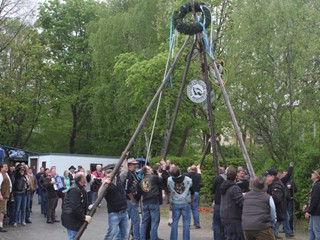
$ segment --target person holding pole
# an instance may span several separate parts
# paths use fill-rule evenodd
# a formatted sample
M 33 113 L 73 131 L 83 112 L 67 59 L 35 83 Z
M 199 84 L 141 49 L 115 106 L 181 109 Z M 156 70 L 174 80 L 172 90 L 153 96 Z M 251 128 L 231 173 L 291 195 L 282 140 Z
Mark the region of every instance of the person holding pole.
M 128 170 L 127 169 L 126 162 L 124 165 L 124 171 L 114 177 L 111 183 L 111 177 L 113 166 L 105 171 L 105 175 L 106 179 L 102 184 L 98 192 L 99 197 L 103 192 L 103 188 L 109 185 L 109 187 L 106 192 L 104 196 L 107 202 L 108 214 L 108 229 L 106 234 L 104 240 L 123 239 L 129 239 L 129 233 L 130 229 L 129 220 L 127 209 L 127 203 L 126 194 L 124 186 L 124 183 L 126 179 Z
M 61 216 L 62 224 L 67 230 L 68 238 L 70 240 L 74 239 L 79 229 L 84 222 L 91 222 L 91 216 L 87 215 L 87 195 L 85 187 L 86 182 L 86 178 L 84 172 L 79 172 L 75 174 L 74 183 L 70 188 L 66 194 L 65 200 L 62 208 L 62 212 Z
M 128 209 L 127 209 L 129 217 L 131 218 L 133 234 L 134 240 L 139 240 L 140 238 L 140 219 L 138 207 L 138 203 L 140 200 L 140 196 L 138 192 L 138 189 L 139 179 L 135 171 L 136 168 L 139 164 L 140 163 L 133 158 L 129 158 L 128 161 L 128 172 L 127 177 L 125 183 L 125 190 L 127 195 L 127 199 Z

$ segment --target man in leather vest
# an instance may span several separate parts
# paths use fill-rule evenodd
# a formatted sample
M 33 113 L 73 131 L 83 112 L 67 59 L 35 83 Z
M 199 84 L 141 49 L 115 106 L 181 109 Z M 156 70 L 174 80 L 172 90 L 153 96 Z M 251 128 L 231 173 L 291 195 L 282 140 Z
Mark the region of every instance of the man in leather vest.
M 252 240 L 276 240 L 272 229 L 276 221 L 276 214 L 275 205 L 273 199 L 270 195 L 266 193 L 267 187 L 263 178 L 261 177 L 256 177 L 251 180 L 250 183 L 252 190 L 244 195 L 243 209 L 242 214 L 242 228 L 244 233 L 245 239 Z
M 8 172 L 8 168 L 7 164 L 3 163 L 4 164 L 0 164 L 0 232 L 7 232 L 7 230 L 3 229 L 3 219 L 6 212 L 6 210 L 7 202 L 10 197 L 11 190 L 12 188 L 12 184 L 9 176 L 7 172 Z

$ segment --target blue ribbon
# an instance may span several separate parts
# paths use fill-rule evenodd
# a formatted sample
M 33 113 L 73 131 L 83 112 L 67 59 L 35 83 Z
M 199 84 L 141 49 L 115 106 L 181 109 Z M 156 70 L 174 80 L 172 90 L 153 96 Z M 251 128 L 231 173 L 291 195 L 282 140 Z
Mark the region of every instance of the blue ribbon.
M 172 33 L 177 30 L 173 30 L 173 21 L 171 16 L 170 22 L 170 26 L 169 41 L 169 58 L 172 53 L 173 44 L 174 40 L 173 42 L 173 36 L 176 34 Z M 173 88 L 173 78 L 172 73 L 169 78 L 169 80 L 171 88 Z

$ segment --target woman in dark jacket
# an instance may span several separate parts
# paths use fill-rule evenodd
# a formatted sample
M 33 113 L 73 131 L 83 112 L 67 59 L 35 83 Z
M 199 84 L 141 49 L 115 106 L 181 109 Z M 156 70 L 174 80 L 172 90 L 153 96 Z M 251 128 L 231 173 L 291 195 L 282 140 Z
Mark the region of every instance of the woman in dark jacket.
M 21 212 L 20 220 L 21 218 L 21 224 L 25 226 L 26 224 L 25 220 L 26 214 L 26 191 L 28 187 L 27 182 L 24 176 L 25 175 L 25 171 L 23 167 L 19 166 L 16 170 L 14 174 L 14 179 L 13 190 L 15 198 L 15 202 L 14 206 L 15 212 L 14 223 L 14 227 L 16 227 L 19 219 L 19 215 Z

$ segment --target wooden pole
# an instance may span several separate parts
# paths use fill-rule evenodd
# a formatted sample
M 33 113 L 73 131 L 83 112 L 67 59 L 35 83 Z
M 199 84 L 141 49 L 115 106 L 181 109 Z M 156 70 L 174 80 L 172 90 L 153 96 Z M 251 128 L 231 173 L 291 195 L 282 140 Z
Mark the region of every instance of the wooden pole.
M 181 83 L 181 86 L 178 95 L 174 112 L 172 118 L 172 119 L 166 140 L 164 144 L 163 152 L 162 155 L 162 159 L 166 159 L 170 142 L 175 125 L 179 109 L 182 99 L 183 92 L 186 84 L 186 80 L 190 65 L 192 57 L 192 54 L 195 48 L 196 42 L 195 40 L 194 42 L 191 49 L 191 50 L 188 55 L 185 69 Z
M 208 152 L 210 145 L 211 147 L 210 141 L 207 141 L 206 145 L 205 146 L 204 150 L 202 154 L 202 156 L 199 162 L 200 168 L 202 167 L 205 157 L 207 154 L 206 153 Z
M 249 156 L 247 152 L 245 144 L 242 138 L 240 129 L 234 113 L 231 104 L 227 93 L 222 80 L 220 74 L 213 56 L 210 56 L 211 60 L 214 70 L 215 75 L 219 83 L 221 90 L 222 93 L 226 103 L 227 108 L 233 124 L 236 134 L 238 140 L 240 144 L 241 149 L 249 172 L 251 176 L 252 177 L 256 176 L 255 175 Z
M 176 57 L 167 74 L 164 78 L 161 85 L 154 96 L 139 123 L 138 126 L 130 140 L 127 146 L 123 152 L 112 173 L 111 174 L 111 183 L 113 180 L 115 175 L 118 173 L 121 166 L 127 155 L 127 154 L 134 143 L 140 132 L 147 118 L 147 117 L 156 101 L 163 89 L 166 85 L 168 82 L 168 80 L 174 69 L 190 39 L 190 36 L 188 36 L 183 45 L 179 51 Z M 88 214 L 92 217 L 95 213 L 97 208 L 100 204 L 106 193 L 109 186 L 108 184 L 103 190 L 101 195 L 98 195 L 98 197 L 93 206 L 91 211 Z M 74 239 L 79 240 L 84 232 L 88 224 L 87 222 L 84 222 L 80 228 L 77 234 Z
M 207 100 L 206 98 L 207 104 L 208 122 L 210 133 L 210 137 L 212 150 L 214 167 L 216 175 L 216 177 L 219 173 L 219 165 L 217 152 L 216 141 L 216 133 L 214 127 L 214 120 L 211 101 L 211 92 L 212 90 L 211 85 L 208 78 L 208 70 L 207 65 L 208 67 L 205 51 L 205 46 L 203 42 L 202 36 L 202 32 L 201 34 L 198 34 L 199 50 L 200 54 L 201 68 L 203 80 L 205 81 L 207 90 Z
M 215 141 L 217 142 L 217 146 L 220 154 L 223 160 L 224 164 L 224 168 L 228 167 L 227 166 L 227 163 L 225 158 L 224 153 L 223 151 L 219 140 Z
M 199 46 L 200 59 L 201 67 L 202 77 L 206 84 L 207 92 L 207 104 L 208 122 L 210 133 L 210 137 L 212 149 L 213 159 L 213 163 L 216 175 L 216 176 L 219 175 L 219 165 L 217 152 L 216 141 L 216 135 L 214 127 L 214 121 L 212 108 L 211 99 L 211 95 L 210 95 L 212 90 L 208 75 L 208 67 L 206 53 L 206 47 L 204 43 L 203 34 L 202 32 L 197 34 L 197 39 Z M 191 0 L 191 6 L 195 21 L 197 20 L 196 14 L 194 6 L 194 0 Z

